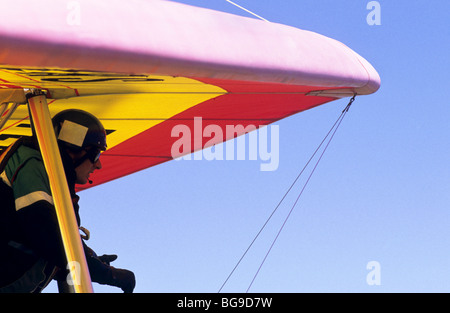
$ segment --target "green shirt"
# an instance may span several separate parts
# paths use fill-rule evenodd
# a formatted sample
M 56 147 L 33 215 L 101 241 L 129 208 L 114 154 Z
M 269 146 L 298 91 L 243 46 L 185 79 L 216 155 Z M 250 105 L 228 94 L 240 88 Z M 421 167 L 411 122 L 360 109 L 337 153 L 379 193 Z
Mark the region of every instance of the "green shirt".
M 25 146 L 20 146 L 14 154 L 10 158 L 1 177 L 13 190 L 15 201 L 16 211 L 28 206 L 43 199 L 53 205 L 49 181 L 40 153 L 36 150 Z

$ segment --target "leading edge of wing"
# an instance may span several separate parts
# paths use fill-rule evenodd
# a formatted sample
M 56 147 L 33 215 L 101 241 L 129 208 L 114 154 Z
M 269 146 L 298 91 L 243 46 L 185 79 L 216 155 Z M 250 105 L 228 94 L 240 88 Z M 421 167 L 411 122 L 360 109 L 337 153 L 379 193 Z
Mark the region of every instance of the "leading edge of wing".
M 48 0 L 34 1 L 15 0 L 0 12 L 0 64 L 19 66 L 69 68 L 118 73 L 151 74 L 290 84 L 297 85 L 348 88 L 359 94 L 371 94 L 380 87 L 380 78 L 375 69 L 364 59 L 342 43 L 318 34 L 275 23 L 271 23 L 168 1 L 151 0 L 139 2 L 139 10 L 133 5 L 124 5 L 123 1 L 115 0 L 100 1 L 78 0 L 76 13 L 70 10 L 65 2 Z M 16 18 L 22 15 L 24 6 L 30 12 L 43 12 L 34 14 L 27 14 L 27 18 Z M 80 20 L 70 20 L 78 12 Z

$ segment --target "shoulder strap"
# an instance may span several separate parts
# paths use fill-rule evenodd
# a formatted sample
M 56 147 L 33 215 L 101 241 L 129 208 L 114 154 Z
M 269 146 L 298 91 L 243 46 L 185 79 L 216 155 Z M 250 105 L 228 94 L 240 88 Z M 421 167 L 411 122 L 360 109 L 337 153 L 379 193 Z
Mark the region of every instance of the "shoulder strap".
M 15 153 L 18 148 L 22 143 L 23 141 L 23 137 L 20 137 L 5 150 L 0 156 L 0 174 L 4 170 L 9 159 L 13 153 Z
M 0 156 L 0 173 L 3 173 L 10 158 L 17 150 L 21 145 L 29 146 L 34 148 L 33 143 L 34 142 L 30 141 L 27 137 L 20 137 L 5 150 Z M 10 180 L 10 184 L 12 184 L 16 177 L 18 173 L 28 161 L 32 159 L 36 159 L 40 160 L 40 159 L 34 156 L 32 156 L 23 162 L 16 170 L 14 174 Z

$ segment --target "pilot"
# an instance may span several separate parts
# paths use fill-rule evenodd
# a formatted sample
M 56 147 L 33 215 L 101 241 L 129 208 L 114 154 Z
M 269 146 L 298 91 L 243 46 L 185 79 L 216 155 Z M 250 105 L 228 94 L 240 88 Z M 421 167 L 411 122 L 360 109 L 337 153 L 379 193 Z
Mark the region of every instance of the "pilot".
M 4 152 L 0 158 L 0 241 L 0 292 L 41 292 L 52 279 L 57 280 L 60 292 L 68 291 L 67 276 L 68 278 L 67 262 L 52 197 L 48 178 L 36 140 L 36 138 L 20 138 Z M 101 168 L 100 155 L 106 148 L 106 132 L 100 121 L 90 113 L 80 110 L 70 109 L 58 113 L 52 120 L 78 225 L 80 227 L 80 221 L 78 201 L 79 197 L 75 192 L 75 185 L 91 182 L 89 178 L 91 173 Z M 133 292 L 135 285 L 135 277 L 132 271 L 113 267 L 109 264 L 116 259 L 117 255 L 105 255 L 99 256 L 82 241 L 92 282 L 119 287 L 126 293 Z

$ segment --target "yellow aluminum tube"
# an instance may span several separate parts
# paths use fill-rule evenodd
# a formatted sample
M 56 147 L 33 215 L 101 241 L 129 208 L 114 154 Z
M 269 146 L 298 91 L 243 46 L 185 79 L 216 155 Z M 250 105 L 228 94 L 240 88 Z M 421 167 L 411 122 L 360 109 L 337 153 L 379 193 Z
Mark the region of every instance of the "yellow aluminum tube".
M 50 183 L 51 190 L 63 241 L 68 263 L 70 267 L 73 287 L 76 293 L 89 293 L 93 292 L 92 285 L 82 244 L 66 178 L 53 127 L 45 95 L 38 95 L 28 99 L 28 104 L 39 144 L 45 167 L 47 171 Z

